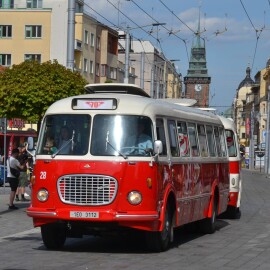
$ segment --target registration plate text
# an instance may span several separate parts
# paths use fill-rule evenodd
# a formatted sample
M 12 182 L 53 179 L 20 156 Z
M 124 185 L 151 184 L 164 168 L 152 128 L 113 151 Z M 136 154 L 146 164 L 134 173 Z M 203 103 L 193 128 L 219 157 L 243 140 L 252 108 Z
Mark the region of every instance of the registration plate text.
M 95 212 L 81 211 L 70 211 L 70 217 L 75 218 L 88 218 L 92 219 L 99 218 L 99 212 Z

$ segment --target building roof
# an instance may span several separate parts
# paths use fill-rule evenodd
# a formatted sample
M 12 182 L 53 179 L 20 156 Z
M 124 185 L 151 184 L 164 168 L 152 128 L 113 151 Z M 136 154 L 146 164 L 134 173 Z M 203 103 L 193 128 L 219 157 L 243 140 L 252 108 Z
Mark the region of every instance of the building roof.
M 247 67 L 246 72 L 246 76 L 244 80 L 241 80 L 243 81 L 239 84 L 238 89 L 238 90 L 243 87 L 246 86 L 252 86 L 255 82 L 251 79 L 250 75 L 251 71 L 250 67 Z

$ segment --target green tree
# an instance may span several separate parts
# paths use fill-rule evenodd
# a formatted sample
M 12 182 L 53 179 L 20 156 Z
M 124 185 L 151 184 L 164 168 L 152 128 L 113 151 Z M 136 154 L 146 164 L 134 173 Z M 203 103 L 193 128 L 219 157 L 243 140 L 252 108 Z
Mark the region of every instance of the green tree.
M 50 61 L 39 64 L 37 61 L 26 61 L 18 65 L 13 65 L 11 68 L 5 69 L 3 73 L 0 73 L 0 117 L 15 118 L 20 118 L 35 123 L 40 123 L 44 114 L 49 106 L 57 100 L 70 96 L 81 94 L 85 92 L 84 87 L 88 82 L 78 73 L 65 68 L 56 61 Z

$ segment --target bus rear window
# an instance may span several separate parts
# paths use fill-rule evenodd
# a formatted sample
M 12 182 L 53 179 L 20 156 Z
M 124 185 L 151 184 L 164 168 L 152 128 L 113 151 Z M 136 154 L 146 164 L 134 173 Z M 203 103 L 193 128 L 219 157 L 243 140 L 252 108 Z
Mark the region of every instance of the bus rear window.
M 225 131 L 227 144 L 229 156 L 232 157 L 236 157 L 237 155 L 237 151 L 235 139 L 234 132 L 231 130 L 227 130 Z

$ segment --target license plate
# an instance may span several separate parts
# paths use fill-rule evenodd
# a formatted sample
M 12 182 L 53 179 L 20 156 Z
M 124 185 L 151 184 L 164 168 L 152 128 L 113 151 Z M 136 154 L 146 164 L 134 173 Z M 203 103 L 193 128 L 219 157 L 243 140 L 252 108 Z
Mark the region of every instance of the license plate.
M 92 219 L 99 218 L 99 212 L 95 212 L 81 211 L 70 211 L 70 217 L 75 218 L 87 218 Z

